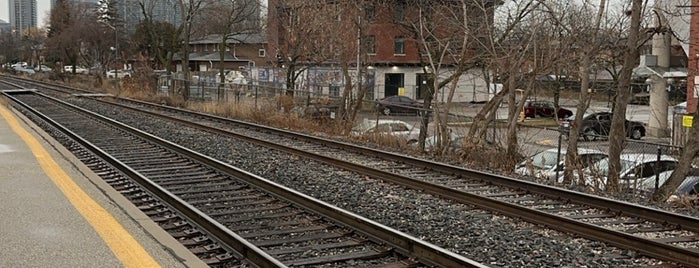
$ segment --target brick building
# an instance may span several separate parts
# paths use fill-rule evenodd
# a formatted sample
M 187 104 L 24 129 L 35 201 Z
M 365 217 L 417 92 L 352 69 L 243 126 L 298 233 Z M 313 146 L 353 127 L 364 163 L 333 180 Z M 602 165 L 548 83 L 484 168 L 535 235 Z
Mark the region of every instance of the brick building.
M 326 58 L 322 61 L 305 57 L 298 58 L 298 64 L 305 64 L 304 72 L 296 81 L 297 89 L 337 96 L 345 82 L 338 66 L 342 60 L 348 63 L 353 83 L 358 82 L 353 77 L 360 77 L 362 86 L 370 88 L 365 99 L 377 99 L 393 95 L 404 95 L 418 99 L 422 99 L 427 88 L 430 84 L 428 66 L 423 44 L 407 28 L 410 22 L 420 17 L 434 28 L 438 29 L 444 14 L 460 12 L 440 12 L 440 8 L 462 8 L 453 1 L 430 1 L 427 8 L 419 9 L 420 5 L 416 2 L 408 0 L 388 0 L 384 1 L 368 1 L 355 5 L 341 6 L 343 1 L 330 1 L 323 6 L 333 4 L 342 11 L 335 17 L 326 20 L 336 31 L 314 39 L 342 37 L 345 54 L 340 53 L 341 59 Z M 278 55 L 278 61 L 269 63 L 284 72 L 290 59 L 296 59 L 295 55 L 289 55 L 294 51 L 290 44 L 299 40 L 303 36 L 293 36 L 294 23 L 309 21 L 323 25 L 318 22 L 319 15 L 300 15 L 313 10 L 321 9 L 313 4 L 290 6 L 289 1 L 269 0 L 268 19 L 268 50 L 271 55 Z M 489 97 L 488 83 L 483 79 L 483 75 L 475 71 L 466 71 L 459 80 L 453 102 L 487 101 Z M 492 22 L 493 18 L 492 8 L 488 8 L 489 14 L 485 15 L 481 13 L 473 16 L 483 21 Z M 440 77 L 448 76 L 454 69 L 448 63 L 442 65 Z M 483 0 L 484 6 L 491 7 L 500 1 Z M 446 101 L 446 96 L 437 96 L 436 101 Z M 355 75 L 358 69 L 363 75 Z M 311 47 L 317 44 L 302 44 Z M 455 36 L 456 41 L 464 38 Z M 336 26 L 344 22 L 345 26 Z M 311 28 L 307 30 L 316 34 Z

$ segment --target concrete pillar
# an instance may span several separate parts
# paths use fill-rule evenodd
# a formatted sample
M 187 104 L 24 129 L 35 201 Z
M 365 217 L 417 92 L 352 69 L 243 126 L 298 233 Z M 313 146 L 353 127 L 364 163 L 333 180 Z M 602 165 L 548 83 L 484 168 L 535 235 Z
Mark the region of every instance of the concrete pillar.
M 666 78 L 653 75 L 650 90 L 650 115 L 648 124 L 647 135 L 660 138 L 669 136 L 668 123 L 668 86 Z M 652 42 L 652 54 L 657 55 L 657 65 L 662 73 L 669 70 L 670 61 L 671 33 L 667 30 L 654 35 Z M 669 25 L 661 10 L 658 10 L 656 6 L 656 27 L 662 27 L 669 30 Z M 657 6 L 662 1 L 657 0 L 656 3 Z
M 650 114 L 648 124 L 647 135 L 660 138 L 669 136 L 668 123 L 668 101 L 667 82 L 664 78 L 657 76 L 651 76 L 650 93 Z

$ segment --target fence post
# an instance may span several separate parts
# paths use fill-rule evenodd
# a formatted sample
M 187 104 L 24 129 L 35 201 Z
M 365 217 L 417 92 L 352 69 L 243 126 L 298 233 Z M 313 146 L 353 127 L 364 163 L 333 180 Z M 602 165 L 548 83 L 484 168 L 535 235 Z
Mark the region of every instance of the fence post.
M 559 127 L 558 133 L 559 131 L 558 142 L 557 154 L 556 167 L 555 177 L 554 181 L 557 181 L 559 177 L 559 167 L 561 155 L 562 139 L 563 133 L 561 129 Z
M 658 166 L 660 165 L 662 149 L 660 145 L 657 145 L 657 159 L 654 172 L 655 172 L 655 191 L 657 191 L 659 187 L 659 168 Z

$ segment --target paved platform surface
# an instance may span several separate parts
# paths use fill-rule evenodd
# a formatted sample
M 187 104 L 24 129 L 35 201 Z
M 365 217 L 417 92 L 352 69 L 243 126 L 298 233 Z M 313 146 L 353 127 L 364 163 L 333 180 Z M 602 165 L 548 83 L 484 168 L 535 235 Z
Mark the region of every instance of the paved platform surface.
M 0 267 L 207 267 L 200 260 L 160 228 L 145 215 L 88 169 L 69 152 L 35 125 L 21 115 L 12 111 L 0 96 L 0 205 Z

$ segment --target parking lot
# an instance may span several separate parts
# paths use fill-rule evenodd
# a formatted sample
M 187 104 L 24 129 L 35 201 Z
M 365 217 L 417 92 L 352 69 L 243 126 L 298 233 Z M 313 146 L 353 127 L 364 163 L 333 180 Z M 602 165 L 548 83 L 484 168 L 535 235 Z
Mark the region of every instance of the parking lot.
M 556 126 L 549 123 L 548 126 L 521 127 L 517 132 L 521 149 L 524 155 L 532 155 L 547 149 L 558 147 L 559 135 Z M 671 154 L 675 153 L 671 147 L 665 146 L 670 144 L 670 138 L 658 138 L 646 136 L 639 141 L 629 141 L 624 152 L 643 153 L 657 153 L 659 148 L 662 154 Z M 361 114 L 359 120 L 364 118 L 373 119 L 398 119 L 413 125 L 417 128 L 420 124 L 420 118 L 413 114 L 395 114 L 388 116 L 372 112 Z M 482 108 L 483 104 L 468 104 L 457 104 L 450 109 L 451 118 L 471 118 Z M 630 104 L 627 109 L 626 117 L 629 120 L 647 123 L 650 117 L 650 107 L 646 105 L 636 105 Z M 609 147 L 609 141 L 604 139 L 595 141 L 579 141 L 579 147 L 595 149 L 607 151 Z M 610 111 L 606 102 L 593 102 L 587 112 L 593 112 Z M 488 131 L 489 141 L 495 135 L 497 141 L 503 142 L 506 129 L 502 128 L 496 128 L 492 131 Z M 452 124 L 450 128 L 454 134 L 463 134 L 468 133 L 468 124 Z M 572 100 L 561 100 L 561 106 L 577 113 L 576 102 Z M 507 119 L 508 107 L 504 105 L 497 110 L 497 119 Z M 672 107 L 668 107 L 668 125 L 672 125 Z M 561 140 L 563 149 L 567 144 L 567 140 L 564 136 Z M 428 130 L 430 136 L 434 130 L 431 126 Z

